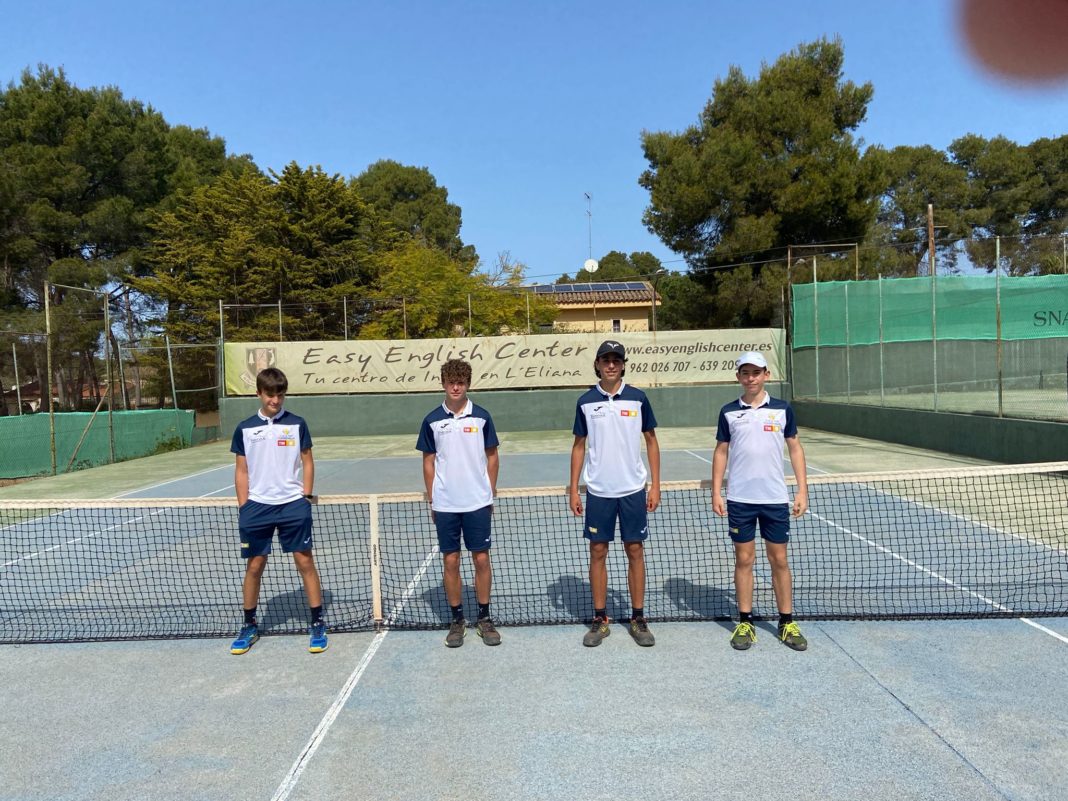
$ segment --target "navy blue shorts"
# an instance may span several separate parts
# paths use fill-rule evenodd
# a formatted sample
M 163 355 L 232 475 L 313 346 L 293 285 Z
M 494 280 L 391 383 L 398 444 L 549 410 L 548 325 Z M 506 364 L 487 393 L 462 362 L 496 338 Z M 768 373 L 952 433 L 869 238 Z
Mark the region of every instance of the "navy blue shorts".
M 312 513 L 310 500 L 301 498 L 287 503 L 271 505 L 249 500 L 239 508 L 238 522 L 241 539 L 241 557 L 247 559 L 254 556 L 265 555 L 271 553 L 273 536 L 276 529 L 283 551 L 287 553 L 311 551 L 312 545 Z
M 731 539 L 736 543 L 752 542 L 755 538 L 756 528 L 758 521 L 762 538 L 775 544 L 785 544 L 789 541 L 790 521 L 790 507 L 788 503 L 776 504 L 754 504 L 728 500 L 727 505 L 729 530 Z
M 442 554 L 460 551 L 461 533 L 465 547 L 470 551 L 485 551 L 491 547 L 491 532 L 492 504 L 479 509 L 467 512 L 451 512 L 435 511 L 434 516 L 438 539 L 439 549 Z
M 614 542 L 617 516 L 622 542 L 642 542 L 648 537 L 646 488 L 632 494 L 618 498 L 603 498 L 587 492 L 586 499 L 584 537 L 592 542 Z

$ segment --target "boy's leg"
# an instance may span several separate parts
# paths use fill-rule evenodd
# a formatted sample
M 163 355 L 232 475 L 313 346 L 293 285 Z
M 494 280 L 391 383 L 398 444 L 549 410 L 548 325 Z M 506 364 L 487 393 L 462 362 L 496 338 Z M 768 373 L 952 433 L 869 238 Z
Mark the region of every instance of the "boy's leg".
M 243 605 L 246 610 L 251 610 L 257 608 L 262 578 L 267 561 L 268 555 L 250 556 L 246 561 L 246 569 L 243 581 L 242 593 L 243 599 Z
M 322 606 L 322 592 L 320 578 L 314 562 L 314 558 L 311 551 L 293 552 L 294 562 L 301 576 L 308 604 L 310 608 L 314 609 Z
M 734 580 L 737 606 L 740 614 L 752 615 L 754 578 L 753 571 L 755 559 L 755 542 L 751 540 L 747 542 L 734 542 L 735 557 Z
M 772 575 L 772 583 L 778 609 L 780 615 L 792 615 L 792 578 L 787 559 L 787 543 L 777 543 L 766 540 L 765 544 L 766 552 Z
M 443 554 L 443 584 L 447 602 L 452 609 L 462 606 L 462 582 L 460 572 L 460 551 L 455 551 Z
M 489 550 L 471 551 L 471 558 L 474 567 L 476 598 L 480 607 L 490 604 L 492 579 L 492 571 Z
M 589 544 L 590 558 L 589 573 L 592 601 L 595 610 L 606 609 L 607 601 L 607 570 L 606 559 L 608 551 L 608 542 L 591 542 Z
M 644 605 L 645 577 L 644 542 L 623 542 L 628 561 L 628 587 L 633 610 L 642 610 Z

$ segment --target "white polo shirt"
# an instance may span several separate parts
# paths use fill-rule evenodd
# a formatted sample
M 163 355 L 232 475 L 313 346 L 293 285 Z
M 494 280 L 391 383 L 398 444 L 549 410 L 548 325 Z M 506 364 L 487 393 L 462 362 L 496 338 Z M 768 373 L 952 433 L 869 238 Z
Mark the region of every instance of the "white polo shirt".
M 303 497 L 303 483 L 301 477 L 301 452 L 312 447 L 311 435 L 303 418 L 282 409 L 274 418 L 265 418 L 260 411 L 238 424 L 233 436 L 231 452 L 246 457 L 249 475 L 249 499 L 261 503 L 275 505 L 286 503 Z
M 432 495 L 432 510 L 445 512 L 467 512 L 479 509 L 494 503 L 487 468 L 486 448 L 498 447 L 499 443 L 492 420 L 488 412 L 468 399 L 466 406 L 459 414 L 454 415 L 444 403 L 426 416 L 422 424 L 416 447 L 422 453 L 435 453 L 435 473 Z
M 764 397 L 753 405 L 746 404 L 741 398 L 726 405 L 720 411 L 717 430 L 717 441 L 729 443 L 726 500 L 758 504 L 774 504 L 789 503 L 790 499 L 786 484 L 783 460 L 785 439 L 798 435 L 792 407 L 785 401 L 773 398 L 765 391 Z
M 633 494 L 646 486 L 647 472 L 641 453 L 642 433 L 655 429 L 657 424 L 650 404 L 644 392 L 623 382 L 616 394 L 609 396 L 598 383 L 580 397 L 577 404 L 573 434 L 587 438 L 585 460 L 582 479 L 590 493 L 602 498 L 618 498 Z

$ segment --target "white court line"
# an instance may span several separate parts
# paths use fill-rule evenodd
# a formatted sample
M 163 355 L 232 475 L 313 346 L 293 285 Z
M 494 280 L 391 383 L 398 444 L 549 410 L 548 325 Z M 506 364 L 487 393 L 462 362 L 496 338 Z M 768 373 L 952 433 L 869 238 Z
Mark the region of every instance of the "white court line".
M 116 499 L 124 498 L 136 492 L 142 492 L 148 490 L 187 480 L 187 479 L 208 474 L 220 470 L 233 469 L 233 465 L 223 465 L 217 467 L 211 468 L 195 473 L 143 487 L 140 487 L 112 497 Z M 208 495 L 202 495 L 198 497 L 205 497 Z
M 387 628 L 377 634 L 318 725 L 307 743 L 272 797 L 270 801 L 284 801 L 288 799 L 310 761 L 324 740 L 330 728 L 349 699 L 357 684 L 390 630 L 389 626 L 393 623 L 412 597 L 438 552 L 436 544 L 427 555 L 417 573 L 409 583 L 387 620 Z
M 943 575 L 899 554 L 892 550 L 869 539 L 810 510 L 808 514 L 821 521 L 832 528 L 836 529 L 917 570 L 965 594 L 973 597 L 987 604 L 1000 611 L 1012 613 L 1014 610 L 1001 604 L 954 581 Z M 1017 619 L 1067 644 L 1068 638 L 1026 617 L 1019 617 Z

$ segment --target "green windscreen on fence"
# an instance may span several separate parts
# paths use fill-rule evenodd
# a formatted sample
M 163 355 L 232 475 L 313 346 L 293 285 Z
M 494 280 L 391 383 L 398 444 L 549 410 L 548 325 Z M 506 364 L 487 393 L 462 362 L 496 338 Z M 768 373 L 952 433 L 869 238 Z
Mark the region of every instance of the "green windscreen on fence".
M 881 279 L 875 281 L 825 282 L 793 285 L 793 348 L 940 340 L 994 340 L 998 338 L 998 310 L 1001 318 L 1000 339 L 1007 341 L 1068 337 L 1068 274 L 1018 277 L 978 276 L 936 276 L 933 283 L 929 277 Z
M 115 462 L 190 445 L 194 423 L 194 411 L 172 410 L 115 411 L 112 416 Z M 51 474 L 49 419 L 47 412 L 27 415 L 0 417 L 0 478 L 16 478 Z M 54 414 L 55 424 L 57 474 L 112 462 L 107 412 L 95 414 L 84 412 L 66 412 Z

